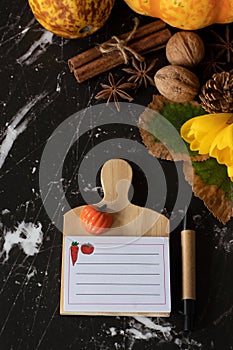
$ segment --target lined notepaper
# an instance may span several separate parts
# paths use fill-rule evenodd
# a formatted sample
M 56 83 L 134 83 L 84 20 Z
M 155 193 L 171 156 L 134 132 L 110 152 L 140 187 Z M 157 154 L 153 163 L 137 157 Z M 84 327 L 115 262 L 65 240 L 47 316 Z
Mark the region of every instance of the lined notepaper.
M 75 312 L 77 313 L 94 312 L 117 312 L 121 313 L 142 312 L 152 313 L 161 312 L 170 312 L 170 282 L 169 259 L 169 239 L 160 237 L 144 237 L 100 236 L 96 237 L 78 236 L 65 236 L 64 258 L 63 299 L 63 313 Z M 73 266 L 71 257 L 70 246 L 73 241 L 79 242 L 79 250 L 77 260 Z M 94 250 L 92 254 L 83 254 L 81 251 L 81 245 L 88 242 L 94 246 Z

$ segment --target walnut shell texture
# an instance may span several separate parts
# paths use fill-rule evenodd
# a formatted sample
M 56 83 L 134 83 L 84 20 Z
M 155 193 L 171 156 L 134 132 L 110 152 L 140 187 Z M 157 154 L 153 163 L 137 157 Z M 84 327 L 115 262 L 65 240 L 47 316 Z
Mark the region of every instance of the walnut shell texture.
M 199 35 L 193 32 L 181 31 L 176 33 L 171 37 L 167 43 L 166 48 L 166 57 L 170 64 L 179 65 L 186 67 L 193 67 L 197 65 L 204 58 L 205 52 L 205 47 L 203 42 Z
M 173 65 L 169 65 L 164 67 L 157 71 L 154 78 L 155 84 L 159 92 L 165 97 L 169 99 L 174 102 L 187 102 L 193 100 L 196 95 L 197 95 L 200 85 L 198 77 L 192 72 L 186 68 L 179 66 Z

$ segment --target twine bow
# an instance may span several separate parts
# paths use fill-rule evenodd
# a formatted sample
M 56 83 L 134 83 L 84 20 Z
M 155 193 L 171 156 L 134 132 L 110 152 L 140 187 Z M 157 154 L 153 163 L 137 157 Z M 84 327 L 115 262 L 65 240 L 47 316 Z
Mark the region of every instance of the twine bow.
M 129 41 L 130 41 L 137 30 L 139 23 L 139 19 L 135 17 L 134 21 L 135 23 L 134 27 L 126 39 L 122 40 L 120 39 L 116 36 L 112 36 L 112 39 L 116 41 L 114 42 L 105 43 L 101 45 L 100 44 L 99 50 L 103 53 L 108 53 L 119 50 L 122 55 L 124 59 L 125 64 L 128 64 L 129 57 L 129 53 L 136 59 L 139 61 L 143 61 L 145 59 L 134 50 L 128 46 L 127 45 Z

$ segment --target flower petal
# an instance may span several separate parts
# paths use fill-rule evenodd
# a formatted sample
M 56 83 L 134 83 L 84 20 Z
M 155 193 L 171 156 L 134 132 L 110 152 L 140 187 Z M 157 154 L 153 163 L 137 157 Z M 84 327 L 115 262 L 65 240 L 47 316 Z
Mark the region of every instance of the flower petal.
M 233 166 L 233 124 L 227 126 L 217 134 L 211 146 L 209 154 L 217 159 L 218 163 L 227 165 L 228 166 Z
M 181 128 L 181 135 L 184 140 L 190 144 L 190 149 L 192 150 L 199 151 L 200 154 L 204 154 L 209 153 L 210 149 L 212 145 L 213 141 L 220 131 L 226 127 L 226 124 L 229 119 L 229 113 L 220 113 L 216 114 L 209 114 L 193 118 L 187 121 Z
M 228 125 L 217 134 L 213 142 L 213 148 L 215 144 L 216 145 L 217 145 L 219 150 L 223 149 L 227 147 L 229 147 L 232 151 L 233 149 L 233 124 L 229 124 L 231 125 Z

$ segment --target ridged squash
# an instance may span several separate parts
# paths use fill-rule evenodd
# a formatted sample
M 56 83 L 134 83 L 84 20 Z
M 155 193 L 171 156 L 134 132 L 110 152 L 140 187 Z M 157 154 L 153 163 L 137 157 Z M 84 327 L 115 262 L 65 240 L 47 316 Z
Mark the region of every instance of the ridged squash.
M 195 30 L 217 23 L 228 23 L 233 22 L 233 0 L 158 0 L 124 0 L 135 12 L 145 15 L 159 18 L 170 25 L 174 27 L 186 30 Z
M 72 39 L 73 38 L 78 38 L 90 35 L 102 27 L 108 18 L 114 4 L 114 0 L 54 0 L 29 0 L 29 4 L 35 17 L 42 26 L 51 32 L 59 36 Z
M 80 218 L 82 225 L 86 231 L 92 234 L 96 235 L 100 234 L 104 232 L 112 226 L 113 218 L 111 213 L 104 212 L 99 209 L 96 208 L 92 205 L 86 205 L 82 210 L 80 216 Z

